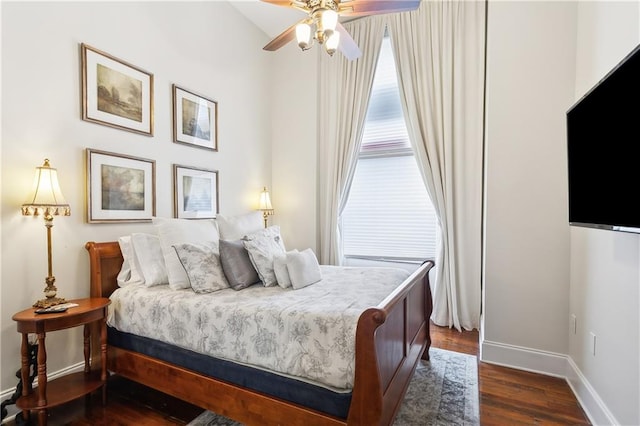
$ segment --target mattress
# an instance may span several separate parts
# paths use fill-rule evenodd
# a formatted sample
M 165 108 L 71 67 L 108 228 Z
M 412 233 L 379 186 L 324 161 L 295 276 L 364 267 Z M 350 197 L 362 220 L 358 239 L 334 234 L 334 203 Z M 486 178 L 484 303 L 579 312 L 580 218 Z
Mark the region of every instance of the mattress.
M 198 353 L 249 366 L 300 380 L 338 392 L 350 392 L 353 386 L 355 357 L 355 332 L 359 316 L 365 309 L 377 305 L 410 275 L 406 270 L 392 268 L 321 266 L 322 280 L 316 284 L 297 290 L 255 285 L 239 291 L 228 289 L 206 294 L 197 294 L 190 290 L 172 290 L 166 285 L 151 287 L 132 285 L 117 289 L 111 296 L 111 302 L 107 324 L 119 331 L 156 340 Z
M 284 400 L 343 419 L 347 418 L 351 401 L 352 393 L 334 392 L 324 387 L 315 385 L 278 374 L 201 354 L 155 340 L 118 331 L 111 327 L 107 328 L 109 345 L 149 356 L 193 371 L 199 374 L 213 378 L 264 394 Z

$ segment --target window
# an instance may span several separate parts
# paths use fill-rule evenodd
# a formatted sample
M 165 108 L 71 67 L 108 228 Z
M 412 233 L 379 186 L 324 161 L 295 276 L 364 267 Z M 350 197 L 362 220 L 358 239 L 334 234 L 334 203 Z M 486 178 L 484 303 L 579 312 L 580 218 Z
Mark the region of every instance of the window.
M 354 177 L 346 206 L 342 215 L 343 253 L 348 258 L 355 258 L 394 261 L 418 261 L 435 257 L 439 231 L 436 214 L 423 182 L 410 145 L 402 111 L 393 55 L 389 38 L 384 37 L 374 79 L 370 103 L 365 121 L 362 144 Z

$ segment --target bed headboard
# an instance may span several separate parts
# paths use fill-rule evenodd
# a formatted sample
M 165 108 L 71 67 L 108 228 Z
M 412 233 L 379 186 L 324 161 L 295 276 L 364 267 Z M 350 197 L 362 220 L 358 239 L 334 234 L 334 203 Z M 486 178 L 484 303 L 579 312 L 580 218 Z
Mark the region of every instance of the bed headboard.
M 89 253 L 90 265 L 90 297 L 109 297 L 118 287 L 117 280 L 117 276 L 122 266 L 123 259 L 118 242 L 103 242 L 99 243 L 93 242 L 87 242 L 85 246 Z

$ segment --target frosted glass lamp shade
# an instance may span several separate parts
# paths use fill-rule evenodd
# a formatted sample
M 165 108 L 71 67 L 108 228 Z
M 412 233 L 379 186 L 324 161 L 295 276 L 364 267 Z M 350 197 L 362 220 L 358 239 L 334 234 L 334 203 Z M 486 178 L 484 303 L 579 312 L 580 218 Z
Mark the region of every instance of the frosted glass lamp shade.
M 301 23 L 296 26 L 296 37 L 298 45 L 302 50 L 306 50 L 310 48 L 311 44 L 311 26 L 306 23 Z
M 326 42 L 325 47 L 326 50 L 329 55 L 333 55 L 337 49 L 340 39 L 340 33 L 336 31 L 330 36 Z
M 338 14 L 333 10 L 328 9 L 323 12 L 321 16 L 322 24 L 322 28 L 325 32 L 328 31 L 334 32 L 337 25 L 338 18 Z

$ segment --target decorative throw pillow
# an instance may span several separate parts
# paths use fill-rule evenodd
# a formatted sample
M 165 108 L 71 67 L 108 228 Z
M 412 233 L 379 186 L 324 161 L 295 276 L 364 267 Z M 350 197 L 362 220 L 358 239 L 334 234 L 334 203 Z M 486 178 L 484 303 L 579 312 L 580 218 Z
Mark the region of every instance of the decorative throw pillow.
M 287 266 L 293 289 L 299 289 L 318 282 L 322 279 L 321 273 L 318 261 L 314 252 L 309 248 L 300 252 L 293 253 L 291 252 L 287 253 Z
M 191 287 L 195 293 L 209 293 L 221 290 L 229 287 L 221 266 L 219 255 L 214 247 L 205 245 L 197 244 L 185 243 L 173 246 L 182 265 L 189 279 Z
M 145 286 L 149 287 L 157 285 L 164 285 L 169 283 L 159 236 L 145 233 L 133 233 L 131 236 L 131 246 L 138 266 L 143 277 Z
M 189 279 L 181 263 L 173 246 L 177 244 L 189 243 L 196 244 L 210 244 L 214 247 L 217 247 L 219 238 L 216 224 L 214 220 L 196 219 L 198 220 L 182 219 L 174 219 L 153 217 L 152 221 L 157 230 L 165 263 L 170 288 L 175 290 L 189 288 L 191 287 Z
M 273 260 L 275 255 L 282 254 L 286 252 L 284 244 L 280 235 L 280 228 L 276 225 L 248 235 L 243 238 L 243 243 L 248 252 L 251 261 L 265 287 L 277 285 L 277 281 L 275 275 L 273 267 Z
M 263 219 L 260 211 L 256 211 L 245 214 L 233 216 L 225 216 L 219 213 L 216 217 L 217 222 L 221 239 L 233 241 L 242 239 L 246 235 L 263 229 Z
M 279 286 L 283 288 L 287 288 L 292 286 L 290 277 L 288 272 L 287 263 L 287 253 L 296 253 L 299 251 L 296 249 L 283 254 L 278 254 L 274 256 L 274 263 L 273 267 L 276 279 Z
M 118 239 L 121 252 L 124 260 L 120 272 L 117 277 L 117 282 L 120 287 L 136 284 L 144 284 L 144 280 L 136 257 L 135 257 L 131 243 L 131 236 L 123 236 Z
M 260 281 L 258 275 L 252 264 L 247 251 L 244 246 L 241 240 L 233 241 L 219 240 L 220 259 L 223 271 L 231 287 L 235 290 L 241 290 Z

